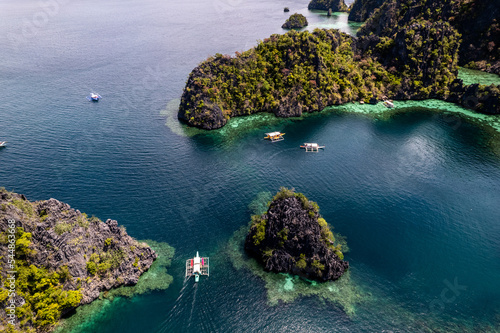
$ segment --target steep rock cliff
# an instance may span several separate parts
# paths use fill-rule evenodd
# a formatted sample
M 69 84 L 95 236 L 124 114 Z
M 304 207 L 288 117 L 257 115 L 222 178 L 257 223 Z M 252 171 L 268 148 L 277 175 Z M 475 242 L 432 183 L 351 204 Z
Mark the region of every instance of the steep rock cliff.
M 462 41 L 459 51 L 459 62 L 461 66 L 468 65 L 472 68 L 476 68 L 490 72 L 500 74 L 500 25 L 498 21 L 500 16 L 500 7 L 498 1 L 460 0 L 445 0 L 441 1 L 425 0 L 386 0 L 368 19 L 359 31 L 357 36 L 367 36 L 374 34 L 380 37 L 393 37 L 395 33 L 403 27 L 411 24 L 416 21 L 447 22 L 461 34 Z M 379 4 L 379 0 L 357 0 L 366 6 Z M 354 4 L 350 15 L 354 16 L 361 15 L 361 11 L 357 11 L 359 7 Z
M 375 10 L 383 4 L 385 0 L 357 0 L 351 5 L 348 20 L 353 21 L 360 22 L 364 22 L 373 14 Z
M 286 272 L 321 281 L 334 280 L 338 279 L 349 267 L 348 262 L 343 260 L 343 255 L 339 245 L 335 245 L 335 240 L 326 221 L 319 214 L 319 208 L 316 203 L 308 200 L 304 195 L 282 188 L 274 198 L 265 214 L 261 216 L 253 216 L 251 226 L 245 242 L 245 250 L 263 264 L 265 270 L 276 272 Z

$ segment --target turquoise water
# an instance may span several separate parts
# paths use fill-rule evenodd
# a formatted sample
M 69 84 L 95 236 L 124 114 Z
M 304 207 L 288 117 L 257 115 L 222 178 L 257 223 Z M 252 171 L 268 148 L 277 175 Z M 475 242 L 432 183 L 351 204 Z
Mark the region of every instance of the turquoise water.
M 500 76 L 492 73 L 483 72 L 476 70 L 465 68 L 460 68 L 458 77 L 463 80 L 463 82 L 465 85 L 478 83 L 484 85 L 489 85 L 493 84 L 496 85 L 500 85 Z
M 280 120 L 268 115 L 232 120 L 226 128 L 208 134 L 183 128 L 171 118 L 188 74 L 195 65 L 215 52 L 231 54 L 248 48 L 273 33 L 282 33 L 283 6 L 305 13 L 311 25 L 323 22 L 323 14 L 307 12 L 303 3 L 228 0 L 183 2 L 154 0 L 65 2 L 44 17 L 38 1 L 7 1 L 0 3 L 0 89 L 4 97 L 0 110 L 0 139 L 10 142 L 8 147 L 0 150 L 0 185 L 28 196 L 31 200 L 56 198 L 97 217 L 117 219 L 133 237 L 168 243 L 177 249 L 169 272 L 175 279 L 167 291 L 156 291 L 134 298 L 117 298 L 82 316 L 86 323 L 74 326 L 71 332 L 254 332 L 338 332 L 477 331 L 500 331 L 500 205 L 500 158 L 495 147 L 499 141 L 490 131 L 461 119 L 414 106 L 414 112 L 386 117 L 375 117 L 333 111 L 300 119 Z M 349 243 L 350 280 L 331 288 L 332 297 L 323 297 L 326 291 L 285 303 L 277 296 L 303 287 L 280 275 L 271 285 L 245 268 L 237 269 L 231 255 L 237 252 L 229 243 L 237 231 L 249 222 L 250 210 L 247 205 L 263 191 L 274 192 L 281 186 L 294 187 L 319 203 L 323 215 Z M 211 258 L 211 276 L 197 285 L 183 281 L 184 260 L 197 252 Z M 311 140 L 327 146 L 319 154 L 305 154 L 297 146 Z M 278 130 L 286 133 L 285 141 L 273 144 L 263 140 L 263 132 Z M 353 298 L 351 312 L 334 300 L 335 292 Z M 92 89 L 104 97 L 99 103 L 89 103 L 85 98 Z

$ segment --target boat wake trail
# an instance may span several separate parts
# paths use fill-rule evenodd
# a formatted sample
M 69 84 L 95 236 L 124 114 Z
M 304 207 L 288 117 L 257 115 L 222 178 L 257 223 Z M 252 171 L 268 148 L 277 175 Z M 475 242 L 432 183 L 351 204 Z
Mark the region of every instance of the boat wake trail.
M 207 289 L 202 285 L 201 287 L 199 283 L 193 283 L 193 279 L 186 279 L 174 304 L 168 315 L 159 326 L 157 333 L 163 333 L 178 332 L 182 326 L 182 331 L 193 330 L 204 332 L 217 332 L 219 331 L 212 319 L 210 307 L 202 306 L 196 306 L 200 304 L 209 304 L 210 300 L 208 296 Z
M 194 321 L 197 323 L 197 328 L 196 326 L 197 331 L 206 332 L 217 332 L 220 330 L 216 326 L 213 320 L 211 313 L 211 307 L 203 306 L 198 306 L 196 314 L 197 318 L 198 319 Z M 211 302 L 207 292 L 207 289 L 203 288 L 202 284 L 202 288 L 199 292 L 198 299 L 198 304 L 210 304 Z
M 194 294 L 191 309 L 189 318 L 188 323 L 188 329 L 191 326 L 193 313 L 195 305 L 197 291 L 198 289 L 198 285 L 196 282 L 193 287 L 194 287 Z
M 185 280 L 177 298 L 175 302 L 166 319 L 160 324 L 160 329 L 156 332 L 161 333 L 168 332 L 172 332 L 171 325 L 176 322 L 175 317 L 179 318 L 182 317 L 182 312 L 185 307 L 183 302 L 188 285 L 189 279 Z

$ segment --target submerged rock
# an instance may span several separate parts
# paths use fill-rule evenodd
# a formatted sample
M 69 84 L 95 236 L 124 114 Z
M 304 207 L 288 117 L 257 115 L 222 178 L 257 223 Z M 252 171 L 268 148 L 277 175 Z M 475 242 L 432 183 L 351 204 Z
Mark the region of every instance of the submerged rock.
M 17 271 L 16 290 L 17 295 L 16 306 L 23 309 L 16 321 L 16 327 L 23 329 L 34 327 L 38 330 L 49 330 L 58 320 L 61 315 L 70 311 L 79 305 L 89 303 L 98 298 L 101 292 L 120 286 L 137 284 L 140 276 L 149 269 L 158 255 L 147 244 L 138 242 L 127 234 L 124 227 L 119 227 L 117 221 L 109 219 L 104 223 L 97 218 L 88 216 L 55 199 L 33 202 L 28 201 L 23 195 L 8 192 L 2 189 L 0 197 L 0 220 L 1 230 L 6 230 L 1 235 L 4 240 L 13 239 L 10 235 L 15 235 L 15 252 L 11 259 L 15 259 L 15 265 L 10 269 Z M 0 251 L 7 254 L 8 242 L 0 242 Z M 2 267 L 9 267 L 8 256 L 2 256 Z M 5 269 L 1 273 L 2 286 L 8 274 Z M 5 312 L 1 311 L 0 320 L 5 324 Z M 0 303 L 10 299 L 0 297 Z M 7 289 L 0 288 L 0 296 Z
M 335 239 L 327 223 L 319 214 L 319 208 L 316 203 L 309 201 L 302 193 L 296 193 L 283 187 L 272 200 L 266 213 L 262 215 L 256 215 L 252 217 L 252 224 L 245 241 L 245 250 L 263 265 L 266 271 L 289 273 L 320 281 L 336 280 L 342 276 L 349 266 L 348 262 L 344 261 L 340 246 L 335 244 Z

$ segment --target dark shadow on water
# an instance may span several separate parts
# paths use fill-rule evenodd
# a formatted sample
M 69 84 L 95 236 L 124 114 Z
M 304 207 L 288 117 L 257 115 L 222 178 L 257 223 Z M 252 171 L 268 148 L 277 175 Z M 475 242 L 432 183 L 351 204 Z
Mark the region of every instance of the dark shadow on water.
M 74 315 L 75 313 L 76 315 L 76 309 L 73 309 L 67 312 L 63 315 L 61 317 L 62 319 L 66 319 Z

